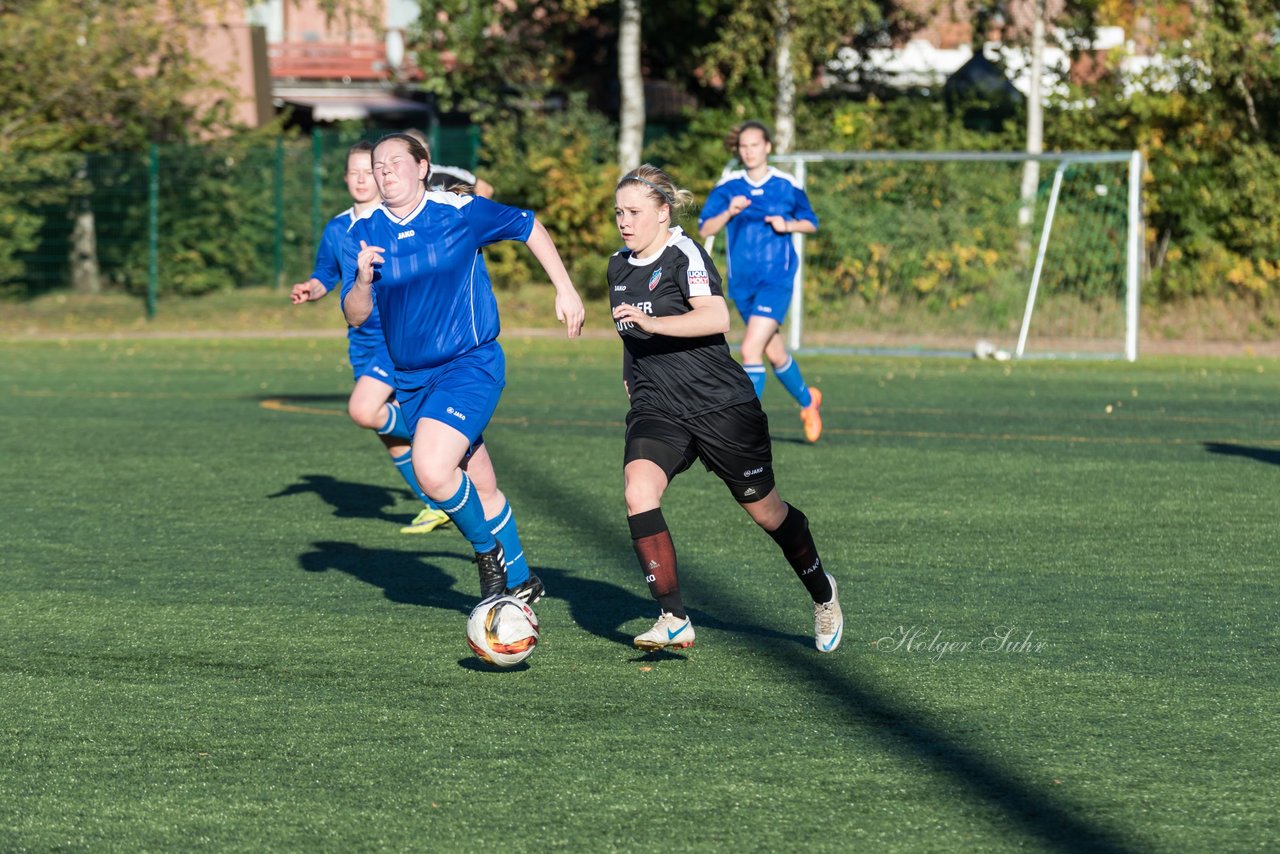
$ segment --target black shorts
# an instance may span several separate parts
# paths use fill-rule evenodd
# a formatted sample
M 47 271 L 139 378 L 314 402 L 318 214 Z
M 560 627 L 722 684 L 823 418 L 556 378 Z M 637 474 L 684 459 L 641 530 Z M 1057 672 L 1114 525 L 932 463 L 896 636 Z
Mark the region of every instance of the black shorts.
M 724 482 L 739 503 L 747 504 L 763 499 L 774 489 L 771 446 L 767 418 L 758 400 L 695 417 L 679 419 L 650 410 L 632 410 L 628 413 L 624 464 L 643 459 L 658 465 L 670 480 L 690 467 L 695 459 L 701 459 L 705 467 Z

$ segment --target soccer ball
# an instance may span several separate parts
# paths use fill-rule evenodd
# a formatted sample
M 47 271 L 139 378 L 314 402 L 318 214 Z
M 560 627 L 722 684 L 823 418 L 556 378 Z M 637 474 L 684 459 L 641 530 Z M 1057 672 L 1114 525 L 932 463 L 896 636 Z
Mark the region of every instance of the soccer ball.
M 470 614 L 467 623 L 467 642 L 472 651 L 483 661 L 500 668 L 512 667 L 526 660 L 533 652 L 540 638 L 539 620 L 529 605 L 514 596 L 504 596 L 483 600 Z

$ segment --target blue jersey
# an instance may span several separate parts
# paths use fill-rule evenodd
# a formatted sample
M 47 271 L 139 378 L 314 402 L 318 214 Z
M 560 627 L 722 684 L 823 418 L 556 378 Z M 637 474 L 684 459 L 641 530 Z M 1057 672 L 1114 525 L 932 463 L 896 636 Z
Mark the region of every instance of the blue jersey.
M 372 290 L 390 356 L 398 374 L 437 367 L 495 340 L 500 332 L 497 306 L 480 248 L 504 240 L 527 241 L 534 224 L 534 213 L 481 198 L 444 192 L 427 192 L 416 208 L 401 219 L 380 205 L 355 222 L 344 239 L 342 256 L 343 286 L 341 296 L 344 302 L 355 280 L 360 242 L 384 248 L 383 263 L 375 269 Z
M 357 220 L 353 208 L 348 208 L 331 219 L 323 230 L 311 277 L 321 282 L 329 293 L 338 288 L 343 280 L 341 265 L 343 242 L 351 225 Z M 381 327 L 375 306 L 374 311 L 366 322 L 359 327 L 349 327 L 348 338 L 353 345 L 363 343 L 381 343 Z
M 790 285 L 798 262 L 790 234 L 778 233 L 764 221 L 765 216 L 780 215 L 789 220 L 807 220 L 818 226 L 818 220 L 804 191 L 793 176 L 770 166 L 762 182 L 756 184 L 748 178 L 745 170 L 738 170 L 722 178 L 711 192 L 699 215 L 699 224 L 728 210 L 732 198 L 741 194 L 751 200 L 751 204 L 729 220 L 724 229 L 727 243 L 727 272 L 732 292 L 743 286 L 754 290 L 756 285 L 771 286 Z

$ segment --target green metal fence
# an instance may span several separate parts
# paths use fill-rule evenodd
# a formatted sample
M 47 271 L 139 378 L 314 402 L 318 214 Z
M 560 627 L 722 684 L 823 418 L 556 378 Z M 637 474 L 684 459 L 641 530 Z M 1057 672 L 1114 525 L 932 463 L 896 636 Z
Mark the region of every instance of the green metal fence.
M 384 129 L 317 130 L 308 137 L 222 141 L 200 146 L 154 146 L 143 152 L 44 155 L 32 158 L 26 170 L 7 170 L 0 175 L 0 296 L 31 296 L 65 288 L 114 290 L 145 296 L 148 314 L 154 314 L 159 294 L 195 294 L 247 286 L 282 286 L 305 277 L 311 269 L 319 237 L 328 219 L 351 204 L 342 179 L 346 149 L 361 138 L 378 139 Z M 434 159 L 474 169 L 479 146 L 479 128 L 434 128 L 431 134 Z

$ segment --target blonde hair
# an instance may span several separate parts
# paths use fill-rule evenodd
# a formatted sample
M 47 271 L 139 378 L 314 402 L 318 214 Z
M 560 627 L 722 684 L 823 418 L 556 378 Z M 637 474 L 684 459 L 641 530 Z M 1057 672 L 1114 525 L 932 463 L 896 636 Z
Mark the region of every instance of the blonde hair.
M 672 178 L 662 170 L 649 164 L 643 164 L 625 175 L 618 183 L 615 192 L 627 183 L 634 182 L 643 185 L 651 199 L 659 204 L 667 204 L 671 209 L 673 218 L 693 201 L 693 195 L 690 191 L 677 187 Z

